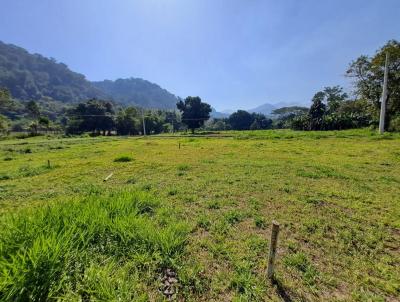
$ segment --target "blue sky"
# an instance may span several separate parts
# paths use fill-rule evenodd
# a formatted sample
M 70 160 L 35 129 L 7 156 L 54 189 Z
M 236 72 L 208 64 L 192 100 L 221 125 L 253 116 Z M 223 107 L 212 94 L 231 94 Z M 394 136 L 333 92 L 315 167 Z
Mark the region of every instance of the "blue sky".
M 284 102 L 288 103 L 309 104 L 314 93 L 326 86 L 341 85 L 350 90 L 351 82 L 343 76 L 349 62 L 362 54 L 372 54 L 389 39 L 400 39 L 400 0 L 332 1 L 283 0 L 279 1 L 257 0 L 26 0 L 1 0 L 0 40 L 17 45 L 65 63 L 73 70 L 82 73 L 90 80 L 98 80 L 131 77 L 140 77 L 156 83 L 179 96 L 198 95 L 218 109 L 248 109 L 267 102 L 271 103 Z

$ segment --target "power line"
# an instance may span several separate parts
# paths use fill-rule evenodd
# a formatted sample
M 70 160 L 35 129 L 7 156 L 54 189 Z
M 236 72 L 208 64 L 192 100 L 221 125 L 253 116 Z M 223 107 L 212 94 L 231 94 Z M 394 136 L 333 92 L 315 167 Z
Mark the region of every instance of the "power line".
M 210 118 L 196 118 L 198 119 L 192 118 L 194 119 L 181 119 L 182 121 L 185 120 L 207 120 Z
M 114 116 L 110 114 L 110 115 L 78 115 L 70 115 L 69 113 L 68 117 L 112 117 Z M 186 120 L 188 121 L 191 120 L 195 121 L 198 120 L 207 120 L 210 118 L 184 118 L 179 120 L 183 121 Z M 165 120 L 169 120 L 173 121 L 173 119 L 167 119 Z M 142 117 L 144 116 L 142 113 Z
M 111 115 L 73 115 L 67 114 L 68 117 L 111 117 L 114 115 L 109 114 Z

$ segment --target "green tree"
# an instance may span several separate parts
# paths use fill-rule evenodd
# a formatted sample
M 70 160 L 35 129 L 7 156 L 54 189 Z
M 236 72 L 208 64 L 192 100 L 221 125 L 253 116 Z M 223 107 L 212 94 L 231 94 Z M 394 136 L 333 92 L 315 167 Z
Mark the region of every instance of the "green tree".
M 323 117 L 326 111 L 326 107 L 323 101 L 325 97 L 325 92 L 321 91 L 315 94 L 312 100 L 312 104 L 309 111 L 310 123 L 310 130 L 321 130 L 323 126 Z
M 307 115 L 310 108 L 298 106 L 287 106 L 289 107 L 284 107 L 273 110 L 272 113 L 276 118 L 274 122 L 276 128 L 292 128 L 292 123 L 295 118 L 303 115 Z M 296 125 L 296 130 L 299 130 L 297 126 Z
M 34 101 L 30 101 L 26 103 L 26 109 L 29 113 L 32 118 L 36 120 L 40 117 L 40 110 L 36 102 Z
M 38 133 L 38 125 L 37 121 L 33 121 L 29 126 L 30 133 L 33 135 L 37 135 Z
M 163 132 L 164 128 L 164 121 L 161 116 L 155 113 L 149 113 L 145 115 L 145 121 L 146 133 L 149 134 L 157 134 Z
M 268 118 L 263 114 L 257 113 L 252 113 L 253 122 L 252 123 L 250 126 L 250 129 L 253 130 L 267 129 L 271 129 L 272 127 L 273 122 L 272 119 Z
M 38 120 L 38 124 L 42 127 L 46 128 L 46 131 L 48 131 L 50 126 L 50 121 L 47 117 L 43 116 L 40 116 Z
M 182 115 L 182 122 L 187 125 L 187 126 L 194 134 L 194 130 L 200 127 L 210 118 L 211 106 L 208 104 L 201 101 L 200 97 L 194 97 L 188 96 L 184 101 L 180 100 L 177 104 L 177 108 L 181 111 Z
M 165 123 L 170 123 L 172 128 L 171 127 L 173 133 L 174 132 L 180 128 L 181 128 L 182 124 L 180 120 L 179 113 L 178 115 L 176 111 L 163 111 Z
M 384 69 L 386 54 L 387 52 L 389 55 L 388 91 L 387 108 L 387 120 L 385 125 L 389 126 L 390 120 L 400 115 L 400 42 L 394 40 L 390 40 L 371 57 L 363 55 L 358 58 L 351 63 L 347 71 L 347 76 L 351 77 L 354 81 L 354 93 L 360 98 L 366 100 L 374 106 L 374 114 L 378 117 L 379 112 L 383 81 Z
M 310 130 L 310 116 L 308 115 L 299 115 L 295 117 L 290 121 L 290 128 L 294 130 Z
M 78 104 L 77 106 L 68 112 L 70 119 L 68 127 L 67 132 L 72 133 L 81 133 L 85 131 L 90 131 L 94 134 L 100 134 L 101 131 L 104 136 L 106 133 L 106 131 L 111 131 L 114 127 L 114 112 L 112 104 L 109 102 L 101 100 L 92 99 L 86 102 Z
M 8 89 L 4 88 L 0 88 L 0 112 L 4 112 L 7 109 L 11 107 L 13 103 L 12 100 L 11 95 Z
M 128 108 L 120 110 L 116 118 L 116 129 L 118 134 L 121 135 L 135 135 L 139 133 L 138 129 L 141 126 L 139 113 L 138 112 L 136 108 L 132 107 L 128 107 Z
M 295 115 L 300 115 L 307 114 L 309 109 L 310 108 L 298 106 L 287 106 L 289 107 L 284 107 L 273 110 L 272 113 L 274 115 L 280 116 Z
M 9 129 L 9 121 L 5 116 L 1 115 L 0 116 L 0 134 L 2 134 L 3 135 L 8 133 Z
M 228 119 L 228 121 L 230 125 L 233 130 L 249 130 L 251 125 L 254 121 L 254 116 L 248 112 L 244 110 L 238 110 L 230 115 Z
M 323 91 L 325 95 L 326 103 L 326 105 L 328 113 L 333 113 L 337 111 L 338 109 L 348 97 L 347 93 L 343 92 L 343 88 L 339 86 L 334 86 L 332 87 L 325 87 Z
M 212 119 L 211 119 L 207 122 L 206 127 L 207 130 L 215 131 L 224 130 L 229 130 L 231 129 L 228 121 L 226 118 L 214 118 Z

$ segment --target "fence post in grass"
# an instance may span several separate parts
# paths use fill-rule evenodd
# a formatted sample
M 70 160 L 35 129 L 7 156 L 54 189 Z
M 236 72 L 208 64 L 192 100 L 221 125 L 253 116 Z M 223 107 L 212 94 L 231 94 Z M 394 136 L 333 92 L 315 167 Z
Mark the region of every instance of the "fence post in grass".
M 52 167 L 50 165 L 50 160 L 47 160 L 48 168 Z
M 113 173 L 111 173 L 102 181 L 106 182 L 108 179 L 112 177 Z
M 179 141 L 179 150 L 181 145 Z
M 267 273 L 267 278 L 272 279 L 274 275 L 274 265 L 276 252 L 278 236 L 279 232 L 279 224 L 277 221 L 273 221 L 272 224 L 272 228 L 271 239 L 269 255 Z

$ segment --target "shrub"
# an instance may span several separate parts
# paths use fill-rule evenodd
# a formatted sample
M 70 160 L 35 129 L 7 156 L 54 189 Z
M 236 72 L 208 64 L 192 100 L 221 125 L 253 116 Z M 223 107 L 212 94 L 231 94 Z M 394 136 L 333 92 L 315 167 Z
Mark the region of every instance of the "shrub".
M 242 214 L 240 213 L 236 210 L 231 210 L 224 215 L 225 219 L 228 223 L 232 225 L 235 224 L 239 223 L 243 218 Z
M 302 116 L 295 117 L 291 122 L 290 127 L 294 130 L 309 130 L 310 128 L 310 119 L 308 115 L 300 115 Z
M 8 180 L 12 178 L 7 174 L 0 174 L 0 181 L 3 180 Z
M 188 171 L 190 168 L 190 166 L 186 164 L 181 164 L 177 166 L 178 171 Z
M 128 162 L 133 161 L 133 158 L 129 156 L 120 156 L 116 158 L 115 157 L 114 162 Z
M 393 131 L 400 132 L 400 116 L 398 116 L 396 117 L 391 119 L 389 125 L 388 129 L 389 131 Z
M 262 217 L 259 216 L 255 218 L 254 221 L 257 228 L 264 229 L 267 227 L 267 223 L 265 219 Z

